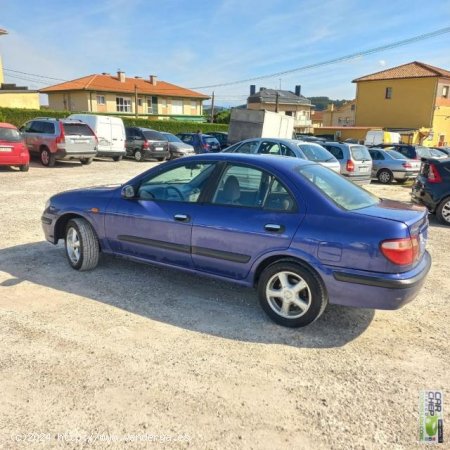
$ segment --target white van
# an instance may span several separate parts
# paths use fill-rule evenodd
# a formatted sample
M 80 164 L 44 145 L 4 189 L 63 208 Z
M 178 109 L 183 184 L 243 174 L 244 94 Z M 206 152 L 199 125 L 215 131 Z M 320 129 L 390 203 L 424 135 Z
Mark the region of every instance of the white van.
M 394 144 L 400 143 L 401 135 L 395 132 L 390 132 L 382 130 L 371 130 L 367 132 L 365 139 L 364 145 L 369 146 L 375 146 L 379 144 Z
M 88 114 L 71 114 L 69 118 L 83 121 L 91 127 L 95 133 L 98 139 L 98 149 L 97 156 L 102 157 L 110 157 L 115 161 L 120 161 L 126 153 L 125 144 L 125 128 L 122 119 L 116 117 Z

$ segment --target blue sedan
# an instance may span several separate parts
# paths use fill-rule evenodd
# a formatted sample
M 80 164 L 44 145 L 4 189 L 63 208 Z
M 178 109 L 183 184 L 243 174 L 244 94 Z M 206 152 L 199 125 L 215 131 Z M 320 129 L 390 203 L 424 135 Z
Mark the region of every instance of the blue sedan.
M 54 244 L 63 238 L 69 263 L 73 268 L 81 271 L 96 268 L 100 253 L 117 255 L 137 261 L 173 267 L 257 288 L 260 303 L 265 312 L 277 323 L 291 327 L 305 326 L 318 318 L 329 303 L 370 308 L 395 309 L 415 298 L 432 263 L 425 247 L 428 228 L 427 212 L 424 208 L 377 198 L 329 169 L 309 161 L 285 157 L 220 153 L 193 156 L 165 163 L 147 171 L 119 187 L 103 187 L 70 191 L 54 195 L 47 203 L 42 219 L 46 239 Z

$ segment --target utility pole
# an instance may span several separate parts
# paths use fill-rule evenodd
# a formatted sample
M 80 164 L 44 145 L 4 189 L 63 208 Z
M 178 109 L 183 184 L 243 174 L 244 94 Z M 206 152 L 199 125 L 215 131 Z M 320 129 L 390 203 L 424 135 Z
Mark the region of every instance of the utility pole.
M 138 91 L 136 83 L 135 85 L 135 117 L 137 120 L 138 116 Z
M 213 123 L 214 121 L 214 106 L 215 94 L 213 90 L 212 94 L 212 98 L 211 111 L 211 115 L 210 122 Z
M 280 93 L 276 92 L 276 97 L 275 112 L 278 112 L 279 106 L 279 94 Z

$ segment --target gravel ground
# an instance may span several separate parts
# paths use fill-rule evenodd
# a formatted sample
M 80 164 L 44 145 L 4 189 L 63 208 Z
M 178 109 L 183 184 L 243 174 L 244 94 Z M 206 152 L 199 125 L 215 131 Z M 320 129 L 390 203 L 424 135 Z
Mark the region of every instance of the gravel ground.
M 449 342 L 450 230 L 431 220 L 428 248 L 435 262 L 419 298 L 399 311 L 387 312 L 330 306 L 320 320 L 304 329 L 292 330 L 276 326 L 260 311 L 254 291 L 172 271 L 105 257 L 94 272 L 78 273 L 68 267 L 61 243 L 57 248 L 43 241 L 40 218 L 46 198 L 55 193 L 77 187 L 124 182 L 154 163 L 112 162 L 104 160 L 88 166 L 63 162 L 51 170 L 33 163 L 29 173 L 0 168 L 0 449 L 57 447 L 72 448 L 323 449 L 418 449 L 418 397 L 420 389 L 442 389 L 448 393 L 450 372 Z M 384 186 L 373 184 L 368 189 L 381 196 L 408 201 L 410 188 L 396 185 Z M 450 403 L 443 400 L 448 424 Z

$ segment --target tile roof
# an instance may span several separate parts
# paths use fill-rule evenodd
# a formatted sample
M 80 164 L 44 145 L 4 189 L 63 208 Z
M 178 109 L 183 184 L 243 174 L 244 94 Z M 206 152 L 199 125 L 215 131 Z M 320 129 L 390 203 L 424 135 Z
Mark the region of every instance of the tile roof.
M 442 69 L 426 64 L 415 61 L 410 63 L 402 65 L 355 79 L 351 82 L 370 81 L 383 80 L 398 79 L 413 78 L 436 77 L 450 78 L 450 71 Z
M 279 98 L 279 104 L 284 104 L 311 105 L 311 101 L 305 97 L 296 95 L 293 92 L 284 90 L 263 89 L 258 92 L 248 97 L 248 103 L 276 103 L 276 95 L 278 92 Z
M 187 97 L 203 99 L 208 99 L 209 96 L 157 79 L 156 86 L 148 80 L 141 78 L 134 78 L 126 77 L 124 82 L 120 81 L 117 76 L 113 76 L 108 74 L 93 74 L 84 77 L 44 88 L 39 91 L 42 93 L 49 93 L 71 91 L 97 91 L 112 92 L 134 94 L 136 87 L 139 94 L 158 95 L 173 97 Z

